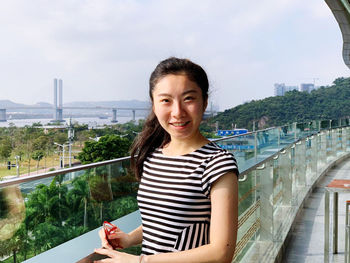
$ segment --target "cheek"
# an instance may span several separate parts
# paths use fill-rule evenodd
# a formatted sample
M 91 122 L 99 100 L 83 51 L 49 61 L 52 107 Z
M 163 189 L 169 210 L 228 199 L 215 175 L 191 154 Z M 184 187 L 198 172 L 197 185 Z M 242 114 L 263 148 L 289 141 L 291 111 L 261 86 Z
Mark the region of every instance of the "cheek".
M 160 107 L 156 107 L 158 106 L 156 105 L 153 106 L 153 111 L 157 118 L 160 123 L 166 118 L 166 111 Z
M 204 108 L 202 104 L 196 104 L 198 105 L 193 105 L 192 109 L 191 107 L 191 112 L 192 112 L 197 115 L 199 116 L 203 114 L 204 112 Z

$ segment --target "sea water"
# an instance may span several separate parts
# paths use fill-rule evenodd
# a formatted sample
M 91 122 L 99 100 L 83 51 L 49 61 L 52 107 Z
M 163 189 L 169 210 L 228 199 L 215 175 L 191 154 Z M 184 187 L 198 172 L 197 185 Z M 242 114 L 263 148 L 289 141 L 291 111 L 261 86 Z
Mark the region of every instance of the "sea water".
M 43 125 L 52 124 L 52 119 L 10 119 L 12 120 L 8 120 L 5 122 L 0 122 L 0 127 L 9 127 L 13 125 L 17 127 L 32 126 L 33 123 L 40 123 Z M 103 119 L 96 117 L 84 117 L 80 118 L 72 118 L 72 123 L 85 124 L 92 128 L 96 127 L 100 127 L 106 125 L 111 125 L 116 124 L 111 122 L 111 118 Z M 121 123 L 122 124 L 128 122 L 132 120 L 132 117 L 122 116 L 118 117 L 117 118 L 117 123 Z M 69 124 L 69 118 L 64 118 L 65 124 Z M 136 122 L 140 119 L 144 119 L 144 117 L 136 117 Z

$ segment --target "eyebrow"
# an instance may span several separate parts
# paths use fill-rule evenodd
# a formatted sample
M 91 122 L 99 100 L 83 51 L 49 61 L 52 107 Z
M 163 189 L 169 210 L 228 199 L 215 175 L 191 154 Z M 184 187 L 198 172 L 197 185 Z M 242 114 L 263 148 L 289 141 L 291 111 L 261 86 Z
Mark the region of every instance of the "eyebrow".
M 190 93 L 198 93 L 198 91 L 193 89 L 194 90 L 189 90 L 182 93 L 181 95 L 184 96 Z M 162 96 L 171 97 L 171 94 L 165 93 L 161 93 L 156 96 Z

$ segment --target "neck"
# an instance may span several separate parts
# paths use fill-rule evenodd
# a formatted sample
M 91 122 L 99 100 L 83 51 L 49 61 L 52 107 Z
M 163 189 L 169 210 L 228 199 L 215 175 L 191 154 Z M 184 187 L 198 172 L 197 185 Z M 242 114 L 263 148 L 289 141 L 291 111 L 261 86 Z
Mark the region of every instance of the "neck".
M 194 138 L 184 139 L 179 139 L 171 138 L 171 140 L 168 144 L 163 147 L 163 154 L 171 156 L 182 155 L 190 153 L 200 148 L 209 142 L 209 140 L 205 138 L 202 134 L 198 132 L 198 136 L 197 134 Z

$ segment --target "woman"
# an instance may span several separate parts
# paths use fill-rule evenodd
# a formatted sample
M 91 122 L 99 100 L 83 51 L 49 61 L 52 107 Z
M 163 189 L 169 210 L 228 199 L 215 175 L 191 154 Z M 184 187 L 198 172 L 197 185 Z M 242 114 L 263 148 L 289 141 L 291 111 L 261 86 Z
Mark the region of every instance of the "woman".
M 135 256 L 113 250 L 111 246 L 106 239 L 104 231 L 100 230 L 100 236 L 104 249 L 96 249 L 97 253 L 111 257 L 100 262 L 128 262 L 132 263 L 161 262 L 173 263 L 196 262 L 231 262 L 234 253 L 237 233 L 238 203 L 237 198 L 238 188 L 237 178 L 238 172 L 236 162 L 233 156 L 205 138 L 199 131 L 199 126 L 208 102 L 208 79 L 204 70 L 198 65 L 188 60 L 171 57 L 159 63 L 151 75 L 149 92 L 152 103 L 152 111 L 145 124 L 143 131 L 134 143 L 131 154 L 133 166 L 137 177 L 141 180 L 137 198 L 142 219 L 142 225 L 128 234 L 121 231 L 109 237 L 119 243 L 120 247 L 124 248 L 142 243 L 142 256 Z

